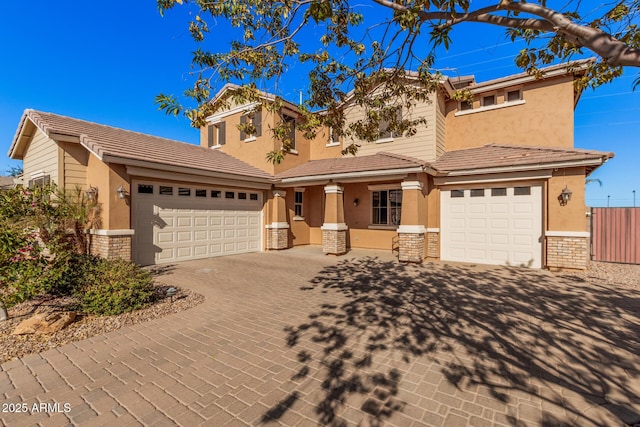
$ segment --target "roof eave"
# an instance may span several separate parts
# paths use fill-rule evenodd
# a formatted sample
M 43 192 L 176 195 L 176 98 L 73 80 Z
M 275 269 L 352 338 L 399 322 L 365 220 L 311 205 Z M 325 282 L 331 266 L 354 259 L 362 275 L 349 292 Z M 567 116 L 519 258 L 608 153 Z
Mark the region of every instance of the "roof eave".
M 274 178 L 270 176 L 259 177 L 228 172 L 215 171 L 190 167 L 177 166 L 165 163 L 146 161 L 108 154 L 103 154 L 101 160 L 106 163 L 113 163 L 150 169 L 195 175 L 232 179 L 240 181 L 262 183 L 272 183 Z
M 609 157 L 600 157 L 600 158 L 577 160 L 573 160 L 561 162 L 540 163 L 536 164 L 522 165 L 505 166 L 485 168 L 465 169 L 446 171 L 441 170 L 439 174 L 446 176 L 458 176 L 512 172 L 518 172 L 530 170 L 554 169 L 571 167 L 588 166 L 601 166 Z
M 413 167 L 379 170 L 361 171 L 355 172 L 319 174 L 299 177 L 296 177 L 276 179 L 280 184 L 303 184 L 306 182 L 310 182 L 338 180 L 350 180 L 354 179 L 378 177 L 387 178 L 391 176 L 403 175 L 411 173 L 419 173 L 424 172 L 424 168 L 421 166 L 413 166 Z
M 22 116 L 19 124 L 7 154 L 9 158 L 17 160 L 23 160 L 23 153 L 18 151 L 23 145 L 22 141 L 23 139 L 25 129 L 27 125 L 27 121 L 31 121 L 34 126 L 37 126 L 30 119 L 28 116 L 28 111 L 30 110 L 25 110 Z

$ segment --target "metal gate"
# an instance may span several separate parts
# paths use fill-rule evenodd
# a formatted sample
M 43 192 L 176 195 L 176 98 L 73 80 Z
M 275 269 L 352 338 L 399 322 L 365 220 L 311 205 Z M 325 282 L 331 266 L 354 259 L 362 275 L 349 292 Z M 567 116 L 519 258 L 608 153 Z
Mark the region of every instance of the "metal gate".
M 640 264 L 640 208 L 591 208 L 591 259 L 597 261 Z

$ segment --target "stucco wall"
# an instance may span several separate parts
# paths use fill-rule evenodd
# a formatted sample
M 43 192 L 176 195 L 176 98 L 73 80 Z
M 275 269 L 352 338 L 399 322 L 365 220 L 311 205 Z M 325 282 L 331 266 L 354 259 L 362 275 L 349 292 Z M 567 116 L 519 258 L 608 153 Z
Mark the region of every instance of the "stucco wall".
M 458 102 L 454 100 L 448 101 L 446 107 L 446 151 L 482 146 L 491 143 L 537 146 L 573 148 L 573 126 L 574 102 L 573 79 L 570 75 L 527 83 L 522 89 L 524 104 L 456 116 L 458 109 Z M 507 91 L 517 88 L 518 86 L 485 93 L 497 93 L 497 104 L 502 104 Z M 476 96 L 473 109 L 480 108 L 480 97 Z
M 553 172 L 553 176 L 548 181 L 547 188 L 548 188 L 547 211 L 547 230 L 556 231 L 578 231 L 582 232 L 587 231 L 585 195 L 585 172 L 584 167 L 561 169 Z M 572 196 L 570 201 L 564 206 L 560 204 L 558 197 L 565 186 L 572 191 Z

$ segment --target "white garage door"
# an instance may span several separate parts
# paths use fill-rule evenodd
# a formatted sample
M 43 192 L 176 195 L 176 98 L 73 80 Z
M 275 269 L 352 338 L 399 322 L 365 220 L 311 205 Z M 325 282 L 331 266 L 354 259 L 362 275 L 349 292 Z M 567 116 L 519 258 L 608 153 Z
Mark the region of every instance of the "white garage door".
M 503 265 L 523 265 L 541 269 L 542 249 L 542 188 L 538 186 L 521 186 L 516 187 L 484 188 L 480 187 L 465 189 L 441 191 L 441 260 Z
M 183 185 L 169 183 L 133 182 L 132 189 L 132 220 L 135 231 L 133 242 L 133 257 L 136 262 L 143 265 L 171 262 L 258 251 L 261 247 L 261 213 L 262 205 L 261 194 L 254 190 L 244 190 Z

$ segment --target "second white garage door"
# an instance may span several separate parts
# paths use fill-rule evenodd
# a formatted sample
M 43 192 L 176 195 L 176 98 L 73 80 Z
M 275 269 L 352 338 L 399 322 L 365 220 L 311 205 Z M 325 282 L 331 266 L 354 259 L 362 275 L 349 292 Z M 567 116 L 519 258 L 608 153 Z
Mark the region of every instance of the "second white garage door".
M 541 269 L 542 249 L 542 186 L 514 186 L 512 187 L 488 188 L 477 187 L 473 188 L 441 191 L 441 260 L 503 265 L 524 265 Z
M 261 213 L 262 205 L 261 194 L 254 190 L 245 190 L 205 187 L 149 182 L 134 182 L 132 189 L 132 220 L 135 231 L 133 242 L 133 257 L 136 262 L 143 265 L 163 263 L 258 251 L 261 247 Z

